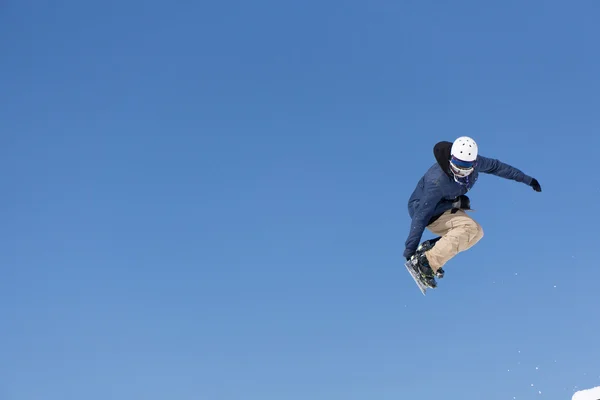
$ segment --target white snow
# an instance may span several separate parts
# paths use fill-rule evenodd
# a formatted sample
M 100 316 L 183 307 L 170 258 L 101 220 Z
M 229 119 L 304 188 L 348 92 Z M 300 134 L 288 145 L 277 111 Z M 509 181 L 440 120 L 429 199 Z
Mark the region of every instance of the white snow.
M 591 389 L 583 390 L 577 392 L 573 394 L 572 400 L 600 400 L 600 386 Z

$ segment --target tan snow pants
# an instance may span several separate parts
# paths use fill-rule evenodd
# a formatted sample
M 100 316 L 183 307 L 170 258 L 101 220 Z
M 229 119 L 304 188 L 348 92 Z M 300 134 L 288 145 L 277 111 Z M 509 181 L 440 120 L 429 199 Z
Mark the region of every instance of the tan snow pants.
M 483 230 L 481 226 L 463 210 L 459 210 L 453 215 L 449 209 L 435 221 L 426 227 L 433 233 L 442 237 L 437 242 L 432 249 L 428 250 L 425 254 L 434 273 L 448 261 L 460 252 L 467 250 L 477 243 L 483 236 Z

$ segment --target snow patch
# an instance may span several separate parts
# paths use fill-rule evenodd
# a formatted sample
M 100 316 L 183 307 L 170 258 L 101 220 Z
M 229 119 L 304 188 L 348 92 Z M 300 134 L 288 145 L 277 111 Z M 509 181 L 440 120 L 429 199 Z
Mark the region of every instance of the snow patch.
M 600 400 L 600 386 L 591 389 L 583 390 L 577 392 L 573 394 L 572 400 Z

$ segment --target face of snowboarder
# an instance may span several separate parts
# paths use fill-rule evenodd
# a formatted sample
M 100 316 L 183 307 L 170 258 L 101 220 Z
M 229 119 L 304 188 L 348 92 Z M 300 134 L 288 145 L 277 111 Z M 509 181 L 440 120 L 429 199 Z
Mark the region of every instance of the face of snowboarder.
M 450 168 L 455 176 L 458 178 L 462 178 L 466 177 L 472 173 L 474 169 L 474 161 L 465 161 L 461 160 L 454 156 L 451 157 L 450 164 Z

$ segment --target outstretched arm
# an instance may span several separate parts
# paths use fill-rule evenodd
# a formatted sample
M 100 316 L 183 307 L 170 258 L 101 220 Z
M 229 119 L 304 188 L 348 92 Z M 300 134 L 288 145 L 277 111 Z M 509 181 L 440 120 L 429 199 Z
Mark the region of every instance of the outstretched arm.
M 443 198 L 436 181 L 432 183 L 428 183 L 424 191 L 424 196 L 420 200 L 419 206 L 413 216 L 408 237 L 405 244 L 404 258 L 408 259 L 415 253 L 427 224 L 432 217 L 438 203 Z
M 500 177 L 518 182 L 522 182 L 533 187 L 537 192 L 542 191 L 538 181 L 520 170 L 508 164 L 501 162 L 500 160 L 479 156 L 478 159 L 478 163 L 480 167 L 480 172 L 495 175 Z

